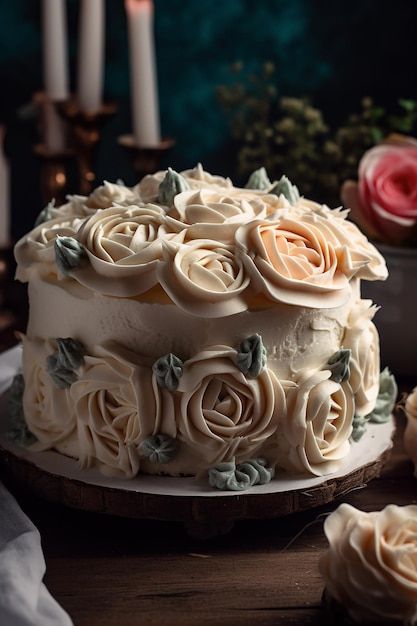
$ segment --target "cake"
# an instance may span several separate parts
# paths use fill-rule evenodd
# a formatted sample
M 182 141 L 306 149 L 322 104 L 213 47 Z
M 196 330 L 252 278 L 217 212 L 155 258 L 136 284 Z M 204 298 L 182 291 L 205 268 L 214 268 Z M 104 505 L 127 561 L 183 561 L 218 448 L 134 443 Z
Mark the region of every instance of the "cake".
M 212 175 L 200 165 L 179 173 L 170 168 L 146 176 L 134 187 L 105 182 L 88 196 L 72 195 L 60 208 L 51 203 L 39 215 L 34 228 L 15 245 L 16 279 L 28 283 L 29 320 L 22 342 L 22 369 L 11 390 L 11 411 L 15 421 L 11 430 L 35 451 L 50 449 L 77 459 L 82 468 L 99 467 L 103 473 L 131 478 L 141 473 L 176 476 L 207 476 L 212 487 L 239 490 L 290 474 L 321 477 L 337 470 L 371 420 L 388 420 L 396 388 L 389 370 L 380 371 L 379 340 L 373 321 L 378 306 L 361 298 L 361 280 L 384 280 L 388 275 L 384 258 L 348 218 L 348 210 L 328 207 L 302 197 L 286 176 L 272 183 L 263 167 L 253 173 L 245 187 L 235 187 L 230 179 Z
M 379 511 L 363 512 L 348 504 L 343 503 L 325 519 L 324 528 L 329 544 L 329 548 L 319 561 L 319 571 L 325 583 L 324 603 L 333 624 L 402 624 L 412 626 L 417 623 L 417 505 L 398 506 L 392 504 Z

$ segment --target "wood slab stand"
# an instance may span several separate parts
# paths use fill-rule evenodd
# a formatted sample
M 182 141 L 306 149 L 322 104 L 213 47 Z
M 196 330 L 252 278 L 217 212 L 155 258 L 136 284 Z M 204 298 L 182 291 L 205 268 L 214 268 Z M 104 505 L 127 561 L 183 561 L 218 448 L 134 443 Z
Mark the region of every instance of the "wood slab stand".
M 309 487 L 309 479 L 305 479 L 305 487 L 287 491 L 278 491 L 267 493 L 229 492 L 225 495 L 219 491 L 215 496 L 183 495 L 150 493 L 93 484 L 48 471 L 0 444 L 0 464 L 6 475 L 17 484 L 42 499 L 86 511 L 123 517 L 184 523 L 190 535 L 200 539 L 204 539 L 230 531 L 237 520 L 278 518 L 326 504 L 341 497 L 355 489 L 365 487 L 370 480 L 379 476 L 382 468 L 389 459 L 395 427 L 383 451 L 373 460 L 342 476 L 324 477 L 320 484 Z

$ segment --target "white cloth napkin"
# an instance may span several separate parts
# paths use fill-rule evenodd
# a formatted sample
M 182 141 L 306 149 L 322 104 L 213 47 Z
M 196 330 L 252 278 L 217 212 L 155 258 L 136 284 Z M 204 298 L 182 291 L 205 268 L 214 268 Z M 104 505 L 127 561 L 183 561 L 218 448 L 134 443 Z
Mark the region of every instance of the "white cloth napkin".
M 39 532 L 4 485 L 0 481 L 0 626 L 72 626 L 72 620 L 51 595 L 43 582 L 46 567 Z M 20 348 L 14 348 L 0 356 L 0 393 L 4 392 L 10 385 L 20 365 Z

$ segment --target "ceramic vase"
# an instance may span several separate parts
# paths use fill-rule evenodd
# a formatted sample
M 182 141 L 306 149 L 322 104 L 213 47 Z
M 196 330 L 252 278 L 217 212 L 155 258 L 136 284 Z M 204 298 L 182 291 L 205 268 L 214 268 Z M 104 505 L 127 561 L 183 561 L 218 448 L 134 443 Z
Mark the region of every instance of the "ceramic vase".
M 381 369 L 387 366 L 395 376 L 408 377 L 417 377 L 417 249 L 396 247 L 379 244 L 376 246 L 386 260 L 389 275 L 386 281 L 363 281 L 362 286 L 362 294 L 364 298 L 370 298 L 380 308 L 375 316 L 374 321 L 380 336 L 381 362 Z

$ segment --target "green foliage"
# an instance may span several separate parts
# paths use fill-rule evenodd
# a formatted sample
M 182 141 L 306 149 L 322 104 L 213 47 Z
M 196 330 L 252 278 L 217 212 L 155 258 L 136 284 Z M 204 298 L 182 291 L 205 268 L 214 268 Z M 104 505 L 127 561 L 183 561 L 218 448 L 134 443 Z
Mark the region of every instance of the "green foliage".
M 316 200 L 335 206 L 340 204 L 340 187 L 346 179 L 356 179 L 359 160 L 365 151 L 392 133 L 412 134 L 415 130 L 417 119 L 417 102 L 399 98 L 395 112 L 388 112 L 385 108 L 375 105 L 371 97 L 363 98 L 360 112 L 351 114 L 339 128 L 332 128 L 327 124 L 321 111 L 313 106 L 309 98 L 279 97 L 274 82 L 275 66 L 269 61 L 264 63 L 260 73 L 245 75 L 243 63 L 236 63 L 230 69 L 237 79 L 232 85 L 217 87 L 217 95 L 219 102 L 229 119 L 232 137 L 238 144 L 238 168 L 241 175 L 248 175 L 262 166 L 266 168 L 271 179 L 278 179 L 283 175 L 287 176 L 305 196 L 313 195 Z

